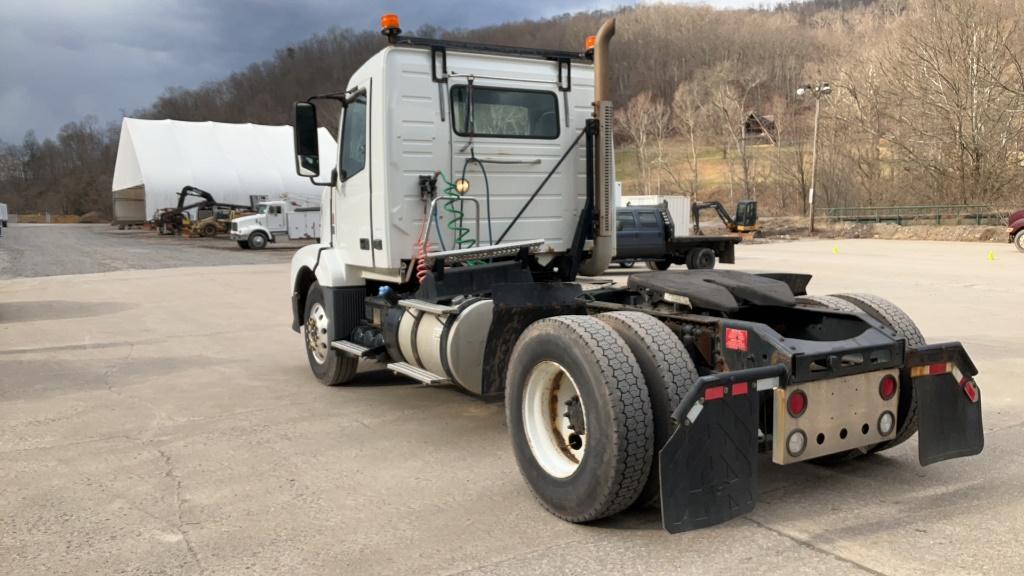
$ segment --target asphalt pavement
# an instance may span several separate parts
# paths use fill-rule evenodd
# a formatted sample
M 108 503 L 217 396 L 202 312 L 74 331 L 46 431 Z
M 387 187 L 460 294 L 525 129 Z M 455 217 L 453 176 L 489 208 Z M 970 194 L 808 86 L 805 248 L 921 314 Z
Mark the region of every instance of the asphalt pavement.
M 920 468 L 914 439 L 895 449 L 832 468 L 808 464 L 780 467 L 762 460 L 758 507 L 752 513 L 716 527 L 678 535 L 663 532 L 656 512 L 631 512 L 589 525 L 567 525 L 538 506 L 517 470 L 509 445 L 502 403 L 485 404 L 452 388 L 419 386 L 368 364 L 356 384 L 331 389 L 318 384 L 308 370 L 301 337 L 290 330 L 286 251 L 269 264 L 170 268 L 149 262 L 177 263 L 219 251 L 145 239 L 61 227 L 58 238 L 36 236 L 30 245 L 0 244 L 0 254 L 14 246 L 22 262 L 37 246 L 73 246 L 92 241 L 111 248 L 86 250 L 118 271 L 43 277 L 19 263 L 30 278 L 0 280 L 0 574 L 729 574 L 1024 574 L 1024 399 L 1017 386 L 1024 368 L 1024 335 L 1016 315 L 1024 308 L 1024 257 L 1008 245 L 871 240 L 779 242 L 740 246 L 736 269 L 814 272 L 811 293 L 870 292 L 889 297 L 912 315 L 930 341 L 962 340 L 980 369 L 987 445 L 982 455 Z M 608 275 L 622 281 L 624 270 Z

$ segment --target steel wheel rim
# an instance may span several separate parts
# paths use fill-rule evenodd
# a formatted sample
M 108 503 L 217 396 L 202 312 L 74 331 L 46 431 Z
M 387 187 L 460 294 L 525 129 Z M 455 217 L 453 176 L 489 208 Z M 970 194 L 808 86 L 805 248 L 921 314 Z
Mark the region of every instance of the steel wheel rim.
M 329 350 L 328 333 L 328 326 L 329 322 L 324 307 L 319 303 L 314 303 L 311 308 L 306 323 L 305 335 L 307 347 L 314 360 L 319 364 L 325 364 Z
M 567 478 L 575 473 L 584 458 L 587 443 L 585 410 L 577 385 L 564 367 L 553 361 L 543 361 L 533 368 L 527 378 L 523 394 L 522 413 L 525 435 L 534 459 L 546 473 L 557 478 Z M 566 415 L 572 402 L 577 402 L 582 417 L 583 433 L 578 435 L 571 427 L 570 420 Z

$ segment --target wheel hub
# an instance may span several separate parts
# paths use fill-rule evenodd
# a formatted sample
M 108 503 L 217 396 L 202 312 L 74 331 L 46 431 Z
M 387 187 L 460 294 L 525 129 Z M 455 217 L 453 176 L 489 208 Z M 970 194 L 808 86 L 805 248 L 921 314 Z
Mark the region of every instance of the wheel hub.
M 319 364 L 323 364 L 326 362 L 330 344 L 328 334 L 328 328 L 329 322 L 324 307 L 319 303 L 314 303 L 310 310 L 305 327 L 305 338 L 307 347 L 314 360 Z
M 535 366 L 528 377 L 524 390 L 523 407 L 523 424 L 528 443 L 535 460 L 548 474 L 558 478 L 565 478 L 575 473 L 583 459 L 586 449 L 586 413 L 578 388 L 566 369 L 555 362 L 545 361 Z

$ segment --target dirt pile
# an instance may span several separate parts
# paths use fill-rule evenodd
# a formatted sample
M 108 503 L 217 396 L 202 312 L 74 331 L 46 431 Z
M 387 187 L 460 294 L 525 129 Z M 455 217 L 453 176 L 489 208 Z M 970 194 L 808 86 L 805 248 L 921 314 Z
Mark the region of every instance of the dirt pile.
M 815 236 L 825 238 L 859 238 L 917 240 L 992 242 L 1007 242 L 1006 226 L 948 225 L 902 225 L 880 223 L 824 222 L 817 221 Z M 808 236 L 808 219 L 804 217 L 767 217 L 760 220 L 762 232 L 766 238 L 792 238 Z

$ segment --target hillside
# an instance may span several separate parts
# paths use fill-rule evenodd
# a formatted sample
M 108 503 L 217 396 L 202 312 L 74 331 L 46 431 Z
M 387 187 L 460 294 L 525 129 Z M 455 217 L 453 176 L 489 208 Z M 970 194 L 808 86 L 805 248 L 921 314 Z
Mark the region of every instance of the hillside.
M 446 30 L 432 25 L 413 31 L 416 35 L 574 50 L 610 15 L 618 18 L 618 33 L 613 44 L 620 174 L 629 188 L 763 199 L 766 212 L 800 213 L 808 184 L 814 98 L 797 98 L 795 88 L 812 81 L 830 81 L 837 89 L 822 100 L 818 183 L 820 205 L 907 202 L 1011 202 L 1019 200 L 1024 178 L 1016 161 L 1024 125 L 1010 111 L 1024 109 L 1024 83 L 1016 66 L 1023 42 L 1012 24 L 1021 14 L 1010 0 L 816 0 L 783 5 L 770 10 L 721 10 L 689 5 L 647 5 L 610 12 L 584 12 L 468 30 Z M 289 124 L 292 101 L 343 88 L 351 72 L 385 43 L 377 30 L 333 29 L 277 51 L 273 57 L 196 88 L 169 87 L 151 106 L 131 114 L 137 117 Z M 61 214 L 109 209 L 109 188 L 118 128 L 88 118 L 65 125 L 57 138 L 40 141 L 28 134 L 22 143 L 0 147 L 0 197 L 16 211 L 47 210 Z M 740 127 L 751 112 L 774 118 L 773 145 L 749 144 Z M 944 105 L 971 87 L 983 88 L 984 98 Z M 961 66 L 969 57 L 980 65 L 972 69 Z

